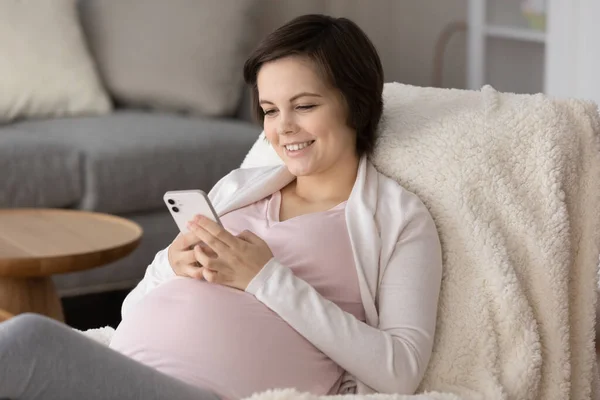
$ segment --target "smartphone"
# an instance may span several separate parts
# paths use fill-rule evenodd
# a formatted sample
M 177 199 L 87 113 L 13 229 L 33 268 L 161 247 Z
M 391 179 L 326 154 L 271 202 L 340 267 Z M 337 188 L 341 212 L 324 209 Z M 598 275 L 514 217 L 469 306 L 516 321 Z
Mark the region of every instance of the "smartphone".
M 222 225 L 216 212 L 206 193 L 200 190 L 180 190 L 178 191 L 169 191 L 165 193 L 163 198 L 173 218 L 181 233 L 188 233 L 187 223 L 193 219 L 196 215 L 202 215 Z

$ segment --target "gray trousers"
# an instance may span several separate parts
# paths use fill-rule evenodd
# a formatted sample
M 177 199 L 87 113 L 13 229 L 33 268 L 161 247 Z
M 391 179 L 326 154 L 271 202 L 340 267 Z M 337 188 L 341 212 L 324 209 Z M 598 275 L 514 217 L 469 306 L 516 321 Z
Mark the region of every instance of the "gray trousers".
M 88 400 L 129 399 L 152 400 L 156 399 L 183 400 L 219 400 L 218 396 L 213 393 L 187 384 L 135 361 L 82 335 L 65 325 L 45 317 L 33 314 L 23 314 L 0 324 L 0 399 Z

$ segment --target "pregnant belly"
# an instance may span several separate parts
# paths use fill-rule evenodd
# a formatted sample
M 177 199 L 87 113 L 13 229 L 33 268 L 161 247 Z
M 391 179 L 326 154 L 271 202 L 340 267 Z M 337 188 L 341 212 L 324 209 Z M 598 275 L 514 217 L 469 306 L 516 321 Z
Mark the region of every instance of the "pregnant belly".
M 151 292 L 129 312 L 117 329 L 111 343 L 112 348 L 144 364 L 194 385 L 212 390 L 225 399 L 238 399 L 266 389 L 292 387 L 317 394 L 326 394 L 335 386 L 343 371 L 330 359 L 299 334 L 276 314 L 261 303 L 251 294 L 208 282 L 178 277 L 164 283 Z

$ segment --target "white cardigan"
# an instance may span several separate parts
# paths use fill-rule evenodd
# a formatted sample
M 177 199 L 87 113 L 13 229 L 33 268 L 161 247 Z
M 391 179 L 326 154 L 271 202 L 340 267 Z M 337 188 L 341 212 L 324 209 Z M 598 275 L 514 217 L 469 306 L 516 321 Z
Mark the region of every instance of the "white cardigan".
M 380 174 L 364 156 L 360 162 L 357 177 L 345 210 L 348 229 L 354 255 L 362 301 L 366 312 L 365 324 L 320 295 L 314 288 L 293 274 L 291 270 L 274 259 L 268 262 L 250 284 L 246 290 L 271 309 L 320 350 L 347 371 L 344 389 L 355 384 L 357 393 L 414 393 L 424 375 L 432 350 L 442 272 L 441 247 L 436 227 L 427 209 L 417 196 L 401 187 L 398 183 Z M 209 194 L 216 211 L 220 215 L 256 202 L 284 187 L 295 178 L 284 166 L 237 169 L 218 182 Z M 123 302 L 122 317 L 151 290 L 175 275 L 168 261 L 168 248 L 159 252 L 147 270 L 144 278 Z

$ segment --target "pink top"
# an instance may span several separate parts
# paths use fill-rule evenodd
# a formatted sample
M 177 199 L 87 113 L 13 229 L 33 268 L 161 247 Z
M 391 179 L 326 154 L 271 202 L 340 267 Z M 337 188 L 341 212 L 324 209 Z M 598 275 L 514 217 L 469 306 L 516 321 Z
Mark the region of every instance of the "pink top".
M 332 394 L 337 391 L 343 371 L 340 367 L 251 294 L 208 282 L 179 277 L 175 277 L 157 287 L 135 306 L 117 328 L 111 344 L 112 348 L 138 361 L 191 384 L 211 390 L 226 399 L 237 399 L 272 388 L 292 388 L 317 394 Z M 345 202 L 327 211 L 303 215 L 280 222 L 279 215 L 281 196 L 279 191 L 270 197 L 222 216 L 221 220 L 226 229 L 235 235 L 248 228 L 268 243 L 276 259 L 316 289 L 320 294 L 360 320 L 365 321 L 365 313 L 361 299 L 353 254 L 344 216 Z

